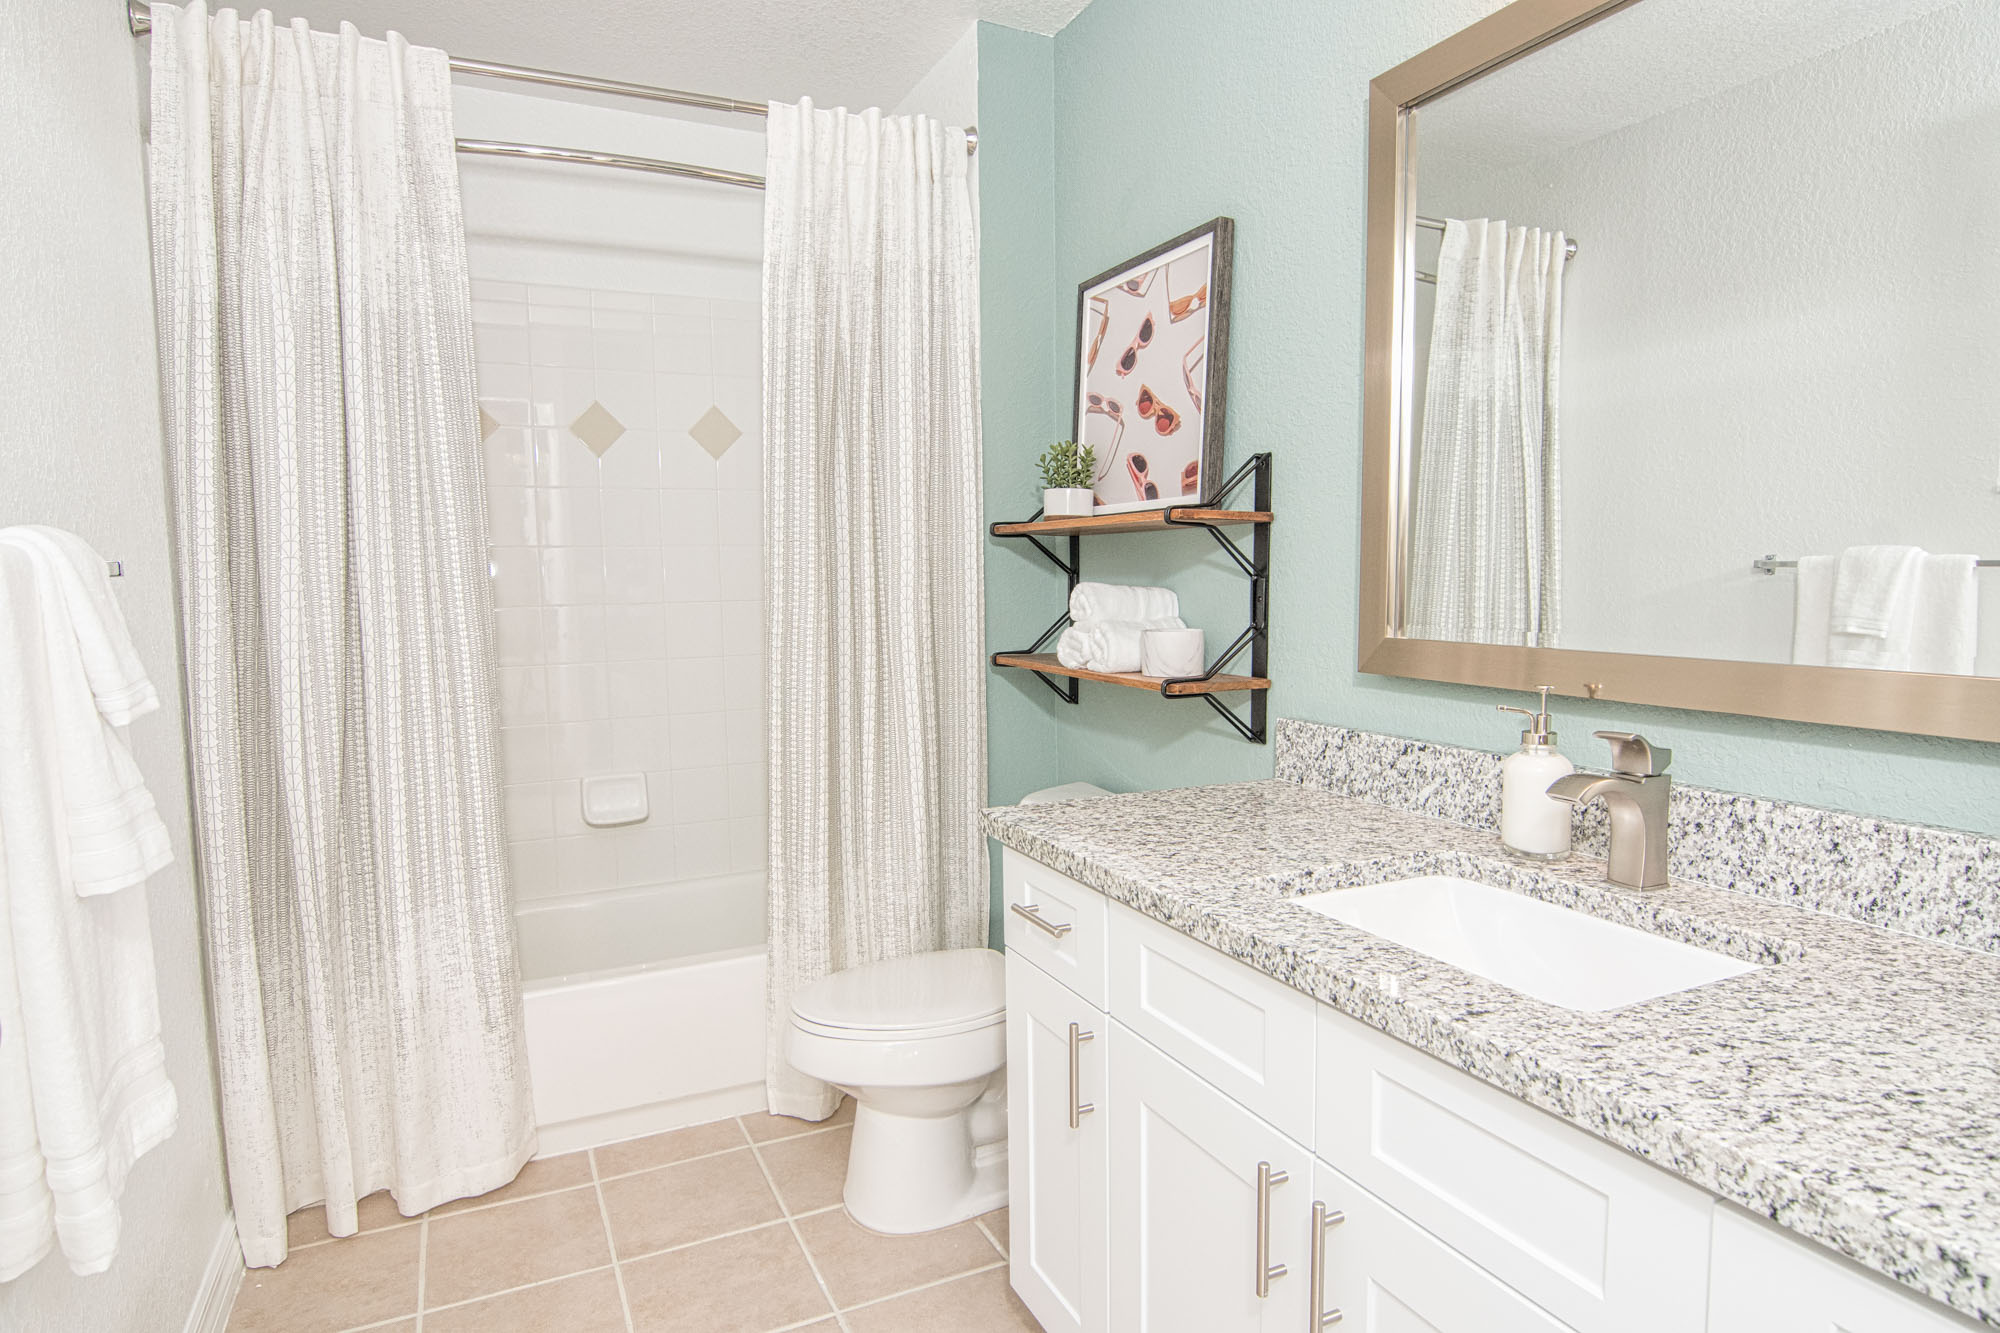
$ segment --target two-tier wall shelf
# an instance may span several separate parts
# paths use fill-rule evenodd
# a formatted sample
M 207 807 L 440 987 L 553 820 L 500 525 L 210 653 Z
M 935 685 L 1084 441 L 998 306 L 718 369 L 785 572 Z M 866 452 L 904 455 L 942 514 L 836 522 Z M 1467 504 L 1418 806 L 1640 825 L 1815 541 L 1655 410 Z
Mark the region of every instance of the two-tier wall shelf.
M 1067 608 L 1027 649 L 992 654 L 993 665 L 1030 670 L 1070 705 L 1080 703 L 1080 683 L 1085 680 L 1153 691 L 1166 698 L 1203 698 L 1247 740 L 1265 743 L 1268 675 L 1271 490 L 1271 455 L 1262 452 L 1251 457 L 1205 503 L 1141 511 L 994 523 L 990 530 L 995 537 L 1027 540 L 1065 574 L 1069 592 L 1081 581 L 1081 536 L 1184 529 L 1205 529 L 1248 578 L 1250 624 L 1199 676 L 1161 677 L 1130 673 L 1110 673 L 1063 666 L 1053 652 L 1042 651 L 1071 623 Z M 1221 695 L 1248 693 L 1249 721 L 1223 703 Z M 1228 500 L 1248 482 L 1252 484 L 1252 509 L 1231 509 Z M 1247 650 L 1250 654 L 1249 675 L 1228 674 L 1223 670 Z M 1250 527 L 1250 551 L 1223 529 Z M 1067 538 L 1067 560 L 1043 540 Z

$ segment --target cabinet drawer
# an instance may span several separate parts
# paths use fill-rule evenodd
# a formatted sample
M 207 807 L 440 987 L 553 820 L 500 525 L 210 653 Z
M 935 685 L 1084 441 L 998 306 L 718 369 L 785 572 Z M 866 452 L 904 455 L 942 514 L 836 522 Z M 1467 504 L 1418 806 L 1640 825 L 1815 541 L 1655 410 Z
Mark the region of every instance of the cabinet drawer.
M 1568 1333 L 1562 1324 L 1321 1161 L 1316 1165 L 1314 1198 L 1341 1218 L 1307 1242 L 1321 1244 L 1323 1269 L 1320 1313 L 1324 1318 L 1339 1310 L 1338 1328 L 1363 1333 Z
M 1004 929 L 1006 948 L 1023 956 L 1096 1008 L 1106 1007 L 1106 900 L 1100 893 L 1011 849 L 1003 848 Z
M 1708 1333 L 1950 1333 L 1982 1327 L 1975 1321 L 1848 1262 L 1803 1237 L 1792 1235 L 1729 1204 L 1716 1204 Z
M 1314 1000 L 1123 905 L 1112 906 L 1110 1012 L 1124 1024 L 1295 1140 L 1309 1143 L 1313 1125 Z
M 1704 1326 L 1711 1201 L 1706 1193 L 1373 1029 L 1322 1006 L 1319 1022 L 1318 1156 L 1581 1333 L 1681 1333 Z

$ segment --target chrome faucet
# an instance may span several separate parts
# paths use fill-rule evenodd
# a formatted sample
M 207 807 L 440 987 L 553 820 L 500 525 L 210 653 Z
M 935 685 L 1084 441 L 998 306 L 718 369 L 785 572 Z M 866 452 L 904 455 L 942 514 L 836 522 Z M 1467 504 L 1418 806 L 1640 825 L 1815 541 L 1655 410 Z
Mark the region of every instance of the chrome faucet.
M 1654 889 L 1668 885 L 1668 823 L 1670 780 L 1665 771 L 1671 759 L 1670 749 L 1654 747 L 1636 733 L 1600 731 L 1593 734 L 1611 743 L 1612 772 L 1579 771 L 1560 778 L 1546 789 L 1548 796 L 1577 808 L 1602 798 L 1610 818 L 1606 879 L 1612 884 L 1632 889 Z

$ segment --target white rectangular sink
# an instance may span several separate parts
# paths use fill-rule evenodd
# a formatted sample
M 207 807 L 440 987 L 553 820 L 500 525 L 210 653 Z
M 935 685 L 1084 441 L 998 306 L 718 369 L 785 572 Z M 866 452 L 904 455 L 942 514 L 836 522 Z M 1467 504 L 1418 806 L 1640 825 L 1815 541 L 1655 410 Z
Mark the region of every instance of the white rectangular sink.
M 1454 877 L 1430 876 L 1305 896 L 1294 900 L 1301 906 L 1548 1003 L 1588 1013 L 1611 1010 L 1756 970 L 1757 965 L 1550 904 L 1510 891 Z

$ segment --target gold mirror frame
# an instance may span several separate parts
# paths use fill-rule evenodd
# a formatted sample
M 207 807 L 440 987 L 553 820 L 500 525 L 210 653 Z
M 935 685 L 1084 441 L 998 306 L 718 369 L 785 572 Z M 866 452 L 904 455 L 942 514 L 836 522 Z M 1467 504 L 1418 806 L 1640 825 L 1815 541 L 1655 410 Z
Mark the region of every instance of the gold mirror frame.
M 1408 149 L 1410 114 L 1424 102 L 1639 0 L 1518 0 L 1376 78 L 1370 84 L 1365 348 L 1363 507 L 1358 669 L 1363 673 L 1524 690 L 1547 683 L 1566 696 L 2000 742 L 2000 679 L 1590 651 L 1448 642 L 1401 637 L 1405 541 L 1409 523 L 1409 414 L 1402 394 L 1414 347 L 1409 315 L 1414 303 L 1414 185 Z

